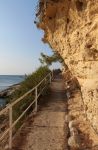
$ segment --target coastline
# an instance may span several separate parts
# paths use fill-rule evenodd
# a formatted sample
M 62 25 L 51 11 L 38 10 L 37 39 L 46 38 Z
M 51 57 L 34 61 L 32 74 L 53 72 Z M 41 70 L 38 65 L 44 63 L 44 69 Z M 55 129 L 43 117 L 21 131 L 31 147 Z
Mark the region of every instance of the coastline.
M 8 87 L 8 88 L 1 91 L 0 92 L 0 98 L 6 98 L 10 96 L 12 94 L 14 94 L 12 93 L 20 87 L 20 83 L 17 84 L 15 84 Z

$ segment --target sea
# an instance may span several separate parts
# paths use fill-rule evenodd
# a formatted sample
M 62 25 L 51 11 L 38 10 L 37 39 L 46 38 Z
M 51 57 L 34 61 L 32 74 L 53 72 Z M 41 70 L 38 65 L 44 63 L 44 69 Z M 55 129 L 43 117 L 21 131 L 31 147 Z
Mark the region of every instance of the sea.
M 15 84 L 17 84 L 21 82 L 25 79 L 25 76 L 23 75 L 0 75 L 0 91 L 2 91 L 6 89 Z M 0 98 L 0 107 L 4 107 L 6 104 L 6 99 L 2 98 Z

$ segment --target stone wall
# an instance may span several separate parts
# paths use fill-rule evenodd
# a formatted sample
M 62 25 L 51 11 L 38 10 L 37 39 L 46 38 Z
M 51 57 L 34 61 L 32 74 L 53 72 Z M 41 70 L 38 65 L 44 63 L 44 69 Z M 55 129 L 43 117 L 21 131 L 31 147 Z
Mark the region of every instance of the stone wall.
M 75 76 L 78 80 L 81 87 L 81 90 L 83 98 L 85 109 L 86 109 L 87 117 L 91 123 L 94 128 L 98 131 L 98 0 L 40 0 L 39 7 L 40 8 L 37 14 L 38 19 L 39 17 L 39 22 L 37 22 L 37 26 L 45 31 L 44 32 L 43 42 L 48 43 L 54 51 L 58 51 L 59 53 L 62 57 L 69 68 L 73 76 Z

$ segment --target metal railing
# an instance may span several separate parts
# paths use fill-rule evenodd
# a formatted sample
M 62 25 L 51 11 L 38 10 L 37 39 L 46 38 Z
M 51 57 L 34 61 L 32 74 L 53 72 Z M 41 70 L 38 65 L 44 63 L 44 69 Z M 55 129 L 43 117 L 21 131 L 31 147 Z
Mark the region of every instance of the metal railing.
M 13 129 L 15 126 L 25 114 L 34 103 L 35 103 L 35 107 L 34 109 L 37 113 L 37 105 L 39 96 L 43 93 L 44 90 L 47 86 L 47 84 L 51 83 L 52 77 L 53 74 L 51 73 L 49 73 L 44 79 L 33 88 L 26 93 L 22 96 L 7 106 L 7 107 L 0 111 L 0 116 L 5 114 L 6 111 L 8 111 L 9 119 L 9 125 L 8 129 L 6 129 L 0 138 L 0 142 L 4 139 L 7 134 L 9 134 L 9 147 L 11 150 L 12 146 L 13 134 Z M 14 122 L 13 119 L 13 106 L 22 100 L 27 96 L 33 92 L 34 93 L 35 91 L 35 99 L 33 100 L 32 101 L 29 105 L 21 114 Z M 44 82 L 44 87 L 42 88 L 40 92 L 38 92 L 38 89 L 41 84 L 43 84 Z

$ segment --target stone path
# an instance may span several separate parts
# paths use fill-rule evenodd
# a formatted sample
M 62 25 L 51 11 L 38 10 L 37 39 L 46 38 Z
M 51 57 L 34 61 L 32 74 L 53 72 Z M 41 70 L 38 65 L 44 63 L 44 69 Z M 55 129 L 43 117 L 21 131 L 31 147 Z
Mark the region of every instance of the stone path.
M 16 141 L 15 139 L 13 146 L 13 150 L 67 150 L 67 126 L 65 123 L 65 116 L 67 112 L 66 101 L 66 96 L 64 88 L 63 80 L 60 78 L 56 78 L 52 83 L 48 96 L 45 96 L 44 101 L 44 105 L 40 106 L 40 109 L 35 117 L 33 117 L 33 114 L 31 114 L 28 120 L 23 127 L 20 133 L 20 135 L 17 135 Z

